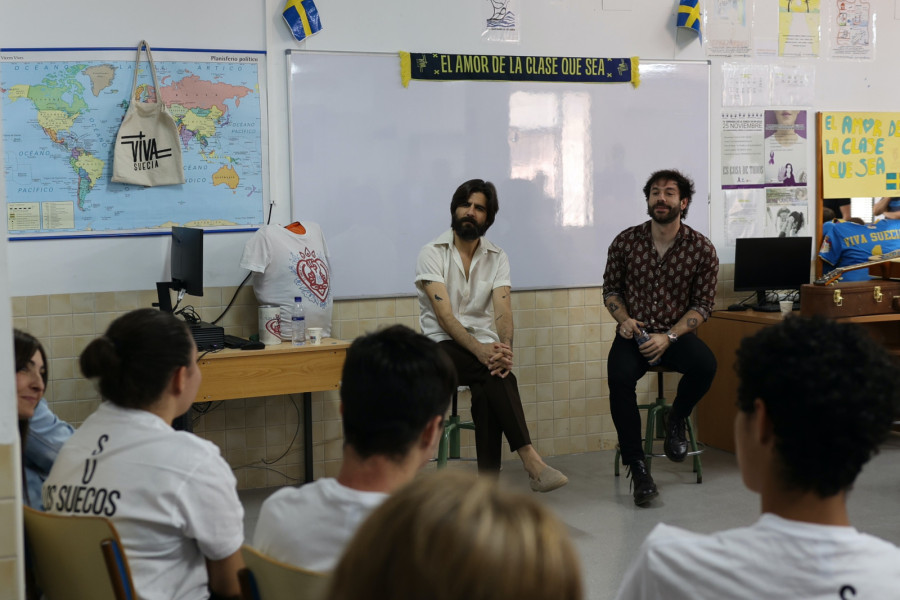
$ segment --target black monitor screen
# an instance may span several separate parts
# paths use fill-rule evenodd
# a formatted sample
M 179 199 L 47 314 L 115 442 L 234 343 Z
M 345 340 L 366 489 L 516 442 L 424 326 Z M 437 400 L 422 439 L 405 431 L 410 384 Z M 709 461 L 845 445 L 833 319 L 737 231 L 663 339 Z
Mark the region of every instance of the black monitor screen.
M 203 229 L 180 227 L 172 227 L 171 268 L 172 288 L 179 291 L 183 290 L 188 294 L 195 296 L 203 296 Z
M 734 273 L 734 291 L 754 291 L 800 289 L 801 285 L 810 283 L 812 237 L 772 237 L 768 238 L 736 238 Z

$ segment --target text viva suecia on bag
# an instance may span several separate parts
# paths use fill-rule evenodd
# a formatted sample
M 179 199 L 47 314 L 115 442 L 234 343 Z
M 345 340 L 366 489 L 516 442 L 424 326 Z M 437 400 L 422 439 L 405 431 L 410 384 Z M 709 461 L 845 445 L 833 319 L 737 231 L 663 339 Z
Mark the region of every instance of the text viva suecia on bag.
M 167 111 L 161 98 L 157 75 L 150 48 L 146 41 L 142 40 L 137 49 L 132 90 L 127 110 L 119 129 L 115 143 L 112 181 L 147 186 L 181 184 L 185 182 L 180 141 L 174 120 Z M 140 102 L 135 97 L 142 48 L 146 49 L 154 86 L 156 102 Z

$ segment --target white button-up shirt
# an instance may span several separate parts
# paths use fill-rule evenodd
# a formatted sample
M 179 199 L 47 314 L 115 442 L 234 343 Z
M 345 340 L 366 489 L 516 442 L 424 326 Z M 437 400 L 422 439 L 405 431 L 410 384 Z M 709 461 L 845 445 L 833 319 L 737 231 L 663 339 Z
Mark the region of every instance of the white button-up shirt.
M 482 237 L 473 257 L 467 279 L 461 257 L 453 242 L 453 229 L 449 229 L 437 238 L 423 247 L 417 259 L 415 282 L 430 281 L 443 283 L 447 288 L 453 315 L 479 342 L 486 343 L 499 341 L 499 337 L 493 328 L 492 291 L 498 287 L 511 286 L 509 262 L 506 252 Z M 453 339 L 439 325 L 432 303 L 421 285 L 417 285 L 420 314 L 420 324 L 423 334 L 436 341 Z

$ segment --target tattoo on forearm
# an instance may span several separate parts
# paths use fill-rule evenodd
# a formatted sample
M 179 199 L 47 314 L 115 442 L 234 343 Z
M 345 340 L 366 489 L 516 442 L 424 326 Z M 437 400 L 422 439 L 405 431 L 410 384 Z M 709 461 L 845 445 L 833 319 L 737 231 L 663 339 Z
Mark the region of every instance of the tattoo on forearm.
M 699 324 L 698 319 L 694 318 L 690 318 L 687 320 L 687 324 L 690 329 L 695 329 Z
M 608 304 L 608 310 L 612 313 L 618 311 L 620 307 L 616 302 L 613 301 Z
M 439 295 L 435 294 L 434 297 L 435 301 L 439 302 L 444 300 Z

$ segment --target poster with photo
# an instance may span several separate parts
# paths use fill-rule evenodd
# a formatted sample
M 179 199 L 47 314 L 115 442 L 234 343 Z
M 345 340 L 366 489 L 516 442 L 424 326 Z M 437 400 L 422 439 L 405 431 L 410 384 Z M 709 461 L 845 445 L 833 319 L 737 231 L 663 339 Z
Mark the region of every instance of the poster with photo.
M 781 188 L 771 187 L 765 189 L 766 195 L 766 217 L 765 236 L 770 237 L 795 237 L 810 236 L 810 227 L 808 213 L 808 196 L 806 187 L 787 187 Z
M 765 183 L 769 185 L 798 186 L 805 186 L 808 180 L 807 161 L 807 111 L 786 110 L 765 110 L 765 140 L 764 145 Z

